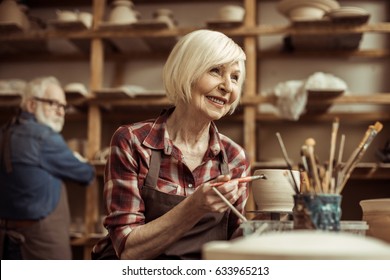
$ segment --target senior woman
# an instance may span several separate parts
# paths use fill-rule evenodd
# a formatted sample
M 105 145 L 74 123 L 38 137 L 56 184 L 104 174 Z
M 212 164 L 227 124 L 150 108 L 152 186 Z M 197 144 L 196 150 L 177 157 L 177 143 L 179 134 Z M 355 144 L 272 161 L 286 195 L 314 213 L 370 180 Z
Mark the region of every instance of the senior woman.
M 92 258 L 97 259 L 111 258 L 128 259 L 201 259 L 201 246 L 208 241 L 230 239 L 238 228 L 240 222 L 223 201 L 212 189 L 211 183 L 224 182 L 217 189 L 242 213 L 248 196 L 246 185 L 230 179 L 249 175 L 250 170 L 249 161 L 243 148 L 226 136 L 218 132 L 215 121 L 234 111 L 239 102 L 245 73 L 245 55 L 242 49 L 232 40 L 220 32 L 205 30 L 199 30 L 187 34 L 176 44 L 168 58 L 163 71 L 163 80 L 167 96 L 175 106 L 165 111 L 155 119 L 122 126 L 112 136 L 109 155 L 105 172 L 104 197 L 108 214 L 103 223 L 110 233 L 93 248 Z

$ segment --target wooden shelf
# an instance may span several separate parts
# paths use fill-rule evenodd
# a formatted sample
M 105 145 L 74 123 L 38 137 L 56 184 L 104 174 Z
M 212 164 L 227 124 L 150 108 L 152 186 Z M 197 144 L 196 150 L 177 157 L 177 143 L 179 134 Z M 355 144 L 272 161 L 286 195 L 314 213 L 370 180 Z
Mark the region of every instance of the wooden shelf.
M 69 31 L 73 31 L 88 30 L 89 28 L 85 25 L 83 21 L 79 20 L 70 21 L 56 20 L 52 20 L 48 22 L 50 26 L 56 30 L 64 31 L 62 30 Z
M 91 104 L 101 104 L 117 106 L 133 106 L 150 104 L 151 105 L 168 105 L 170 104 L 163 91 L 148 91 L 136 93 L 126 93 L 125 90 L 119 88 L 117 89 L 102 89 L 94 91 L 95 96 L 87 96 L 79 92 L 71 91 L 66 92 L 67 97 L 72 100 L 79 99 L 87 100 Z M 329 104 L 333 105 L 340 104 L 365 104 L 390 105 L 390 93 L 378 93 L 370 95 L 353 95 L 353 94 L 334 97 L 331 98 L 315 97 L 310 98 L 308 104 L 313 104 L 324 105 Z M 254 106 L 264 104 L 276 104 L 276 98 L 271 96 L 263 96 L 259 94 L 253 97 L 242 96 L 241 105 L 246 106 Z M 13 106 L 18 105 L 14 102 L 20 100 L 20 95 L 15 93 L 11 93 L 9 94 L 0 94 L 0 106 Z
M 139 93 L 130 94 L 125 92 L 123 89 L 103 89 L 95 91 L 96 98 L 88 100 L 90 104 L 93 104 L 118 107 L 137 106 L 165 106 L 170 104 L 170 103 L 167 97 L 159 91 L 154 91 Z
M 116 25 L 108 24 L 104 27 L 96 30 L 91 29 L 73 30 L 53 30 L 49 29 L 43 30 L 34 30 L 27 32 L 14 32 L 4 33 L 0 35 L 0 41 L 25 41 L 37 39 L 63 38 L 74 39 L 113 38 L 128 37 L 150 37 L 159 38 L 176 37 L 184 35 L 199 28 L 200 27 L 183 27 L 159 29 L 143 29 L 131 28 L 131 25 Z M 229 36 L 237 36 L 241 37 L 252 36 L 290 35 L 330 35 L 341 34 L 372 33 L 390 33 L 390 22 L 382 22 L 380 23 L 372 23 L 355 26 L 344 25 L 336 26 L 299 27 L 292 25 L 271 25 L 263 24 L 250 27 L 244 25 L 233 28 L 218 28 Z
M 362 179 L 366 180 L 379 179 L 390 179 L 390 164 L 388 163 L 360 162 L 356 167 L 351 175 L 351 179 Z M 280 162 L 276 163 L 262 162 L 257 162 L 253 164 L 253 170 L 260 169 L 271 169 L 288 168 L 287 164 Z
M 1 22 L 0 25 L 0 34 L 18 33 L 20 33 L 24 31 L 22 27 L 18 24 L 13 22 Z
M 264 92 L 259 92 L 259 65 L 263 59 L 274 58 L 328 58 L 362 58 L 387 59 L 390 55 L 390 50 L 384 49 L 322 50 L 282 51 L 282 41 L 277 47 L 281 50 L 269 49 L 260 49 L 258 42 L 260 37 L 279 36 L 333 36 L 345 34 L 353 34 L 359 36 L 366 33 L 390 35 L 390 22 L 375 22 L 364 24 L 290 24 L 279 25 L 258 24 L 258 3 L 269 1 L 276 5 L 279 0 L 249 0 L 233 1 L 246 9 L 246 16 L 242 23 L 225 23 L 205 21 L 203 26 L 194 26 L 169 28 L 161 23 L 142 21 L 132 25 L 114 25 L 103 22 L 110 1 L 72 1 L 43 1 L 31 0 L 28 5 L 32 7 L 57 7 L 61 5 L 65 7 L 91 6 L 94 19 L 94 27 L 89 29 L 80 22 L 67 23 L 51 21 L 47 29 L 24 32 L 19 26 L 0 26 L 1 61 L 7 63 L 44 60 L 49 62 L 82 61 L 89 64 L 89 95 L 85 96 L 77 92 L 66 92 L 68 103 L 76 107 L 77 113 L 67 115 L 67 119 L 76 123 L 83 122 L 87 128 L 88 147 L 87 156 L 90 160 L 102 147 L 102 140 L 106 123 L 118 123 L 143 117 L 153 114 L 158 110 L 171 105 L 167 97 L 160 93 L 130 94 L 121 88 L 104 88 L 106 61 L 121 62 L 141 60 L 165 59 L 178 38 L 192 31 L 202 28 L 208 28 L 221 31 L 238 42 L 247 54 L 247 78 L 241 103 L 235 114 L 222 120 L 226 122 L 232 121 L 242 126 L 243 146 L 251 159 L 255 161 L 260 145 L 256 139 L 262 122 L 277 122 L 289 125 L 287 121 L 273 114 L 259 113 L 258 106 L 264 104 L 276 105 L 276 97 L 267 97 Z M 104 173 L 105 162 L 92 162 L 96 169 L 100 183 L 87 188 L 85 195 L 85 234 L 71 240 L 72 246 L 85 246 L 85 257 L 90 256 L 90 249 L 102 236 L 94 232 L 101 211 L 98 203 L 102 177 Z M 390 110 L 382 112 L 339 112 L 313 113 L 302 115 L 298 122 L 306 123 L 329 122 L 337 116 L 345 123 L 349 121 L 354 124 L 358 121 L 390 120 Z M 309 98 L 308 105 L 319 105 L 368 104 L 390 106 L 390 93 L 375 93 L 356 93 L 328 98 Z M 389 164 L 369 163 L 360 163 L 352 175 L 351 180 L 390 180 Z M 47 41 L 58 40 L 69 40 L 80 52 L 70 55 L 52 54 L 47 46 Z M 1 118 L 7 118 L 19 106 L 20 96 L 0 96 Z M 172 3 L 180 4 L 196 3 L 201 2 L 194 0 L 183 1 L 173 0 L 168 1 L 158 0 L 146 1 L 134 0 L 135 5 L 161 4 Z M 276 163 L 253 162 L 253 168 L 286 168 L 282 162 Z M 124 80 L 124 70 L 120 69 L 110 85 L 117 85 Z M 223 0 L 212 0 L 223 5 L 227 2 Z M 138 46 L 132 49 L 127 46 Z
M 4 93 L 0 93 L 0 107 L 18 107 L 21 101 L 21 94 L 16 92 L 2 92 Z
M 321 105 L 330 104 L 369 104 L 386 105 L 390 105 L 390 93 L 379 93 L 361 95 L 363 94 L 359 93 L 359 95 L 352 93 L 347 94 L 349 95 L 345 95 L 329 98 L 318 97 L 312 96 L 308 102 L 308 104 L 317 104 Z M 258 105 L 266 103 L 272 104 L 276 104 L 276 98 L 272 96 L 268 96 L 264 93 L 260 93 L 255 96 L 247 97 L 245 95 L 242 97 L 241 104 L 246 105 Z

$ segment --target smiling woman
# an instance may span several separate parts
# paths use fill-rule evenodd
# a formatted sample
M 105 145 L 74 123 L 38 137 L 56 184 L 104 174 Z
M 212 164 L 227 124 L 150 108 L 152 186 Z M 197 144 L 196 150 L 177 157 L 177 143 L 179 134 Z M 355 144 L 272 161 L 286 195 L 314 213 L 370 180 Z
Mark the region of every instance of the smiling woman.
M 216 71 L 220 72 L 225 65 L 231 65 L 236 62 L 240 75 L 237 81 L 239 88 L 239 92 L 241 95 L 241 87 L 245 77 L 245 63 L 246 56 L 242 49 L 230 38 L 219 32 L 207 30 L 199 30 L 188 34 L 179 41 L 172 51 L 165 65 L 163 73 L 163 79 L 167 95 L 175 105 L 179 99 L 188 102 L 192 96 L 192 87 L 195 81 L 199 79 L 201 75 L 205 74 L 209 71 Z M 231 112 L 233 112 L 239 101 L 238 99 L 233 107 Z M 173 79 L 170 77 L 178 77 Z
M 205 30 L 198 30 L 183 37 L 172 50 L 163 71 L 163 80 L 167 95 L 175 106 L 163 112 L 158 118 L 120 127 L 112 136 L 110 153 L 107 161 L 104 194 L 108 214 L 104 223 L 110 233 L 94 247 L 92 258 L 150 259 L 200 259 L 202 245 L 211 240 L 227 240 L 237 235 L 240 221 L 228 205 L 233 205 L 238 212 L 243 214 L 248 195 L 246 183 L 229 179 L 249 176 L 250 168 L 249 161 L 243 148 L 226 136 L 218 132 L 214 121 L 234 111 L 240 99 L 242 86 L 245 74 L 245 55 L 242 49 L 232 40 L 220 32 Z M 218 183 L 218 195 L 213 189 L 213 183 Z

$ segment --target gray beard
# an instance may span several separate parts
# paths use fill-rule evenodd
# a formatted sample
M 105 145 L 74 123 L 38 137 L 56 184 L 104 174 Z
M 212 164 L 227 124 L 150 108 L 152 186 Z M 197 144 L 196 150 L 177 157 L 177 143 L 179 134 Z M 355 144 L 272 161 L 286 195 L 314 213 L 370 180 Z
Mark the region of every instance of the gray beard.
M 56 117 L 56 118 L 52 120 L 47 118 L 44 114 L 42 106 L 39 103 L 36 111 L 35 114 L 35 116 L 38 122 L 51 128 L 56 132 L 60 133 L 62 131 L 64 123 L 64 118 L 62 117 Z

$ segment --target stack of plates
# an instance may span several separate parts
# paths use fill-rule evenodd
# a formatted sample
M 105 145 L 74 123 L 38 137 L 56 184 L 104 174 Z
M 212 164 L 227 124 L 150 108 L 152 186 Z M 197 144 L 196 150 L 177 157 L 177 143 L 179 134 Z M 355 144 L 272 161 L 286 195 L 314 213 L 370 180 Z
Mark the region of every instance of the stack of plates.
M 358 7 L 339 7 L 341 8 L 330 10 L 332 11 L 328 12 L 328 16 L 330 16 L 334 18 L 341 17 L 349 17 L 369 15 L 369 14 L 365 9 Z
M 339 3 L 333 0 L 283 0 L 278 3 L 277 7 L 280 12 L 287 17 L 294 21 L 299 20 L 310 20 L 321 19 L 324 14 L 329 12 L 332 10 L 340 8 Z M 298 16 L 297 18 L 297 14 L 301 14 Z
M 365 9 L 358 7 L 341 7 L 337 9 L 334 9 L 328 12 L 327 15 L 332 21 L 337 22 L 344 22 L 348 21 L 350 22 L 352 21 L 356 23 L 365 23 L 369 19 L 370 15 Z

